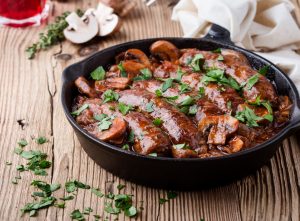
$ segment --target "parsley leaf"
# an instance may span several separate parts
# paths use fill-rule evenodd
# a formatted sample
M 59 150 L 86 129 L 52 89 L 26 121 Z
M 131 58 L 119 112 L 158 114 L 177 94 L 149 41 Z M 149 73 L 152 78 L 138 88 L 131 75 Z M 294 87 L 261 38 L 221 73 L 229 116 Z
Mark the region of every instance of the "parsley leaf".
M 217 59 L 219 61 L 223 61 L 224 59 L 225 58 L 221 55 L 219 55 Z
M 153 106 L 154 103 L 151 101 L 148 103 L 147 102 L 145 109 L 146 107 L 146 111 L 150 113 L 154 111 Z
M 155 126 L 160 126 L 163 122 L 160 118 L 156 118 L 152 121 Z
M 224 75 L 224 71 L 219 69 L 215 69 L 206 73 L 206 75 L 202 78 L 201 82 L 205 83 L 205 84 L 209 82 L 215 82 L 232 87 L 233 88 L 236 90 L 240 90 L 240 86 L 239 85 L 232 77 L 226 78 Z
M 25 139 L 21 139 L 18 143 L 21 147 L 24 147 L 28 145 L 28 143 Z
M 97 196 L 101 198 L 102 197 L 105 195 L 98 189 L 94 188 L 91 189 L 92 193 L 93 193 Z
M 106 103 L 110 101 L 117 101 L 119 98 L 119 94 L 110 89 L 106 90 L 103 94 L 104 99 L 103 103 Z
M 152 153 L 148 154 L 148 156 L 157 157 L 158 156 L 157 153 Z
M 122 62 L 120 62 L 117 66 L 120 71 L 121 75 L 121 77 L 127 77 L 127 74 Z
M 190 147 L 185 143 L 181 143 L 183 144 L 178 144 L 172 146 L 176 149 L 190 149 Z
M 74 199 L 74 196 L 70 195 L 68 196 L 67 196 L 60 198 L 60 199 L 65 201 Z
M 121 184 L 118 184 L 117 189 L 119 190 L 123 190 L 121 189 L 125 188 L 125 185 Z
M 221 48 L 217 48 L 217 49 L 211 51 L 214 53 L 221 53 Z
M 173 79 L 172 78 L 168 78 L 162 85 L 162 87 L 161 91 L 164 92 L 168 89 L 172 87 L 173 83 Z
M 53 205 L 56 199 L 55 197 L 51 196 L 50 197 L 46 197 L 42 198 L 39 202 L 28 203 L 22 208 L 21 209 L 22 213 L 27 213 L 28 211 L 31 215 L 34 214 L 35 216 L 35 212 L 31 212 L 31 211 L 35 211 L 41 209 L 41 208 L 45 208 L 50 206 Z
M 92 211 L 93 213 L 93 209 L 90 207 L 86 207 L 88 208 L 84 208 L 83 214 L 89 215 Z
M 177 105 L 180 106 L 189 106 L 193 104 L 194 103 L 194 99 L 192 97 L 188 96 L 186 96 L 186 98 L 179 104 Z
M 245 107 L 245 109 L 243 111 L 237 112 L 236 116 L 234 117 L 238 119 L 238 120 L 247 124 L 247 126 L 252 127 L 257 127 L 259 126 L 257 122 L 258 121 L 262 120 L 263 118 L 256 115 L 253 110 L 248 107 Z
M 189 109 L 188 114 L 191 115 L 195 115 L 196 114 L 198 110 L 198 106 L 197 105 L 193 105 L 189 107 Z
M 83 111 L 89 107 L 89 105 L 88 104 L 84 104 L 77 110 L 72 112 L 71 115 L 75 116 L 79 116 L 81 113 Z
M 84 189 L 90 189 L 90 186 L 83 183 L 79 181 L 75 180 L 71 181 L 69 181 L 65 183 L 65 187 L 67 192 L 70 193 L 75 191 L 79 188 Z
M 112 124 L 111 120 L 113 119 L 113 116 L 108 117 L 106 114 L 102 114 L 104 115 L 99 115 L 99 118 L 97 118 L 102 120 L 99 122 L 98 123 L 98 127 L 100 131 L 103 131 L 109 129 Z
M 174 80 L 178 82 L 181 82 L 182 76 L 186 73 L 182 71 L 181 68 L 178 68 L 177 71 L 177 75 L 175 79 Z
M 122 147 L 123 150 L 129 150 L 130 146 L 128 144 L 124 144 Z
M 155 93 L 157 97 L 162 97 L 162 91 L 158 89 L 154 91 L 156 92 Z
M 176 198 L 178 194 L 176 192 L 172 191 L 168 191 L 167 193 L 167 197 L 169 200 L 172 199 Z
M 152 72 L 147 68 L 142 69 L 140 70 L 141 74 L 141 75 L 138 76 L 133 79 L 135 81 L 144 80 L 148 80 L 152 78 Z
M 127 105 L 123 103 L 119 103 L 118 106 L 118 110 L 124 115 L 126 115 L 129 111 L 134 109 L 131 105 Z
M 104 209 L 105 211 L 106 212 L 110 214 L 119 214 L 120 213 L 120 209 L 118 208 L 116 208 L 112 207 L 112 203 L 110 203 L 106 202 L 105 205 Z
M 97 81 L 99 80 L 103 80 L 105 79 L 105 75 L 106 73 L 103 67 L 101 66 L 100 66 L 94 70 L 90 75 L 91 75 L 92 79 Z
M 264 66 L 258 70 L 258 73 L 265 76 L 267 73 L 270 67 L 270 65 L 266 65 Z
M 134 136 L 135 138 L 134 132 L 135 131 L 131 130 L 128 136 L 128 142 L 130 143 L 134 143 Z
M 162 198 L 159 199 L 159 204 L 163 204 L 169 200 Z
M 254 75 L 248 79 L 247 84 L 246 82 L 246 87 L 244 87 L 248 90 L 252 90 L 250 89 L 258 82 L 259 78 L 259 74 L 256 74 Z
M 201 67 L 203 64 L 204 60 L 204 56 L 201 54 L 196 54 L 192 60 L 190 64 L 191 68 L 192 67 L 194 71 L 201 71 Z
M 181 83 L 179 87 L 180 93 L 181 94 L 191 91 L 191 89 L 189 85 L 184 83 Z
M 36 143 L 41 144 L 43 144 L 47 142 L 47 139 L 45 137 L 41 136 L 36 139 Z
M 133 206 L 129 207 L 127 210 L 126 208 L 124 212 L 125 216 L 132 217 L 136 215 L 137 213 L 137 209 Z
M 85 220 L 85 219 L 82 213 L 77 209 L 73 211 L 72 212 L 70 216 L 72 219 L 79 220 L 80 221 Z

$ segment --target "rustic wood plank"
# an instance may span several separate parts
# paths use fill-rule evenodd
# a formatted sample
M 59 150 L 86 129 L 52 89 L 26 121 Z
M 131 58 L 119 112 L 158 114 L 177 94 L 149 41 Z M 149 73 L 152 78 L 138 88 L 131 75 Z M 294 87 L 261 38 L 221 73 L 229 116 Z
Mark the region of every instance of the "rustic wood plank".
M 252 175 L 226 186 L 195 192 L 180 192 L 177 198 L 160 206 L 158 198 L 165 197 L 166 191 L 144 187 L 118 178 L 102 169 L 91 160 L 85 153 L 64 116 L 60 101 L 61 74 L 64 68 L 73 63 L 83 59 L 82 52 L 92 50 L 99 50 L 121 42 L 151 37 L 170 36 L 181 36 L 182 32 L 178 24 L 170 20 L 171 9 L 168 5 L 170 1 L 160 0 L 154 7 L 147 8 L 139 1 L 136 10 L 124 19 L 124 24 L 120 32 L 110 37 L 98 39 L 83 47 L 75 46 L 66 42 L 40 54 L 36 60 L 29 61 L 23 53 L 27 45 L 35 39 L 43 27 L 37 28 L 16 29 L 0 28 L 0 47 L 4 56 L 0 57 L 1 72 L 0 77 L 0 194 L 0 220 L 20 220 L 20 215 L 19 209 L 27 202 L 32 202 L 30 182 L 37 177 L 28 172 L 24 172 L 18 185 L 13 185 L 10 180 L 16 176 L 15 166 L 25 162 L 16 155 L 12 153 L 16 142 L 23 137 L 30 141 L 30 145 L 25 149 L 39 149 L 47 153 L 54 163 L 47 176 L 42 180 L 64 184 L 66 180 L 77 179 L 90 185 L 106 191 L 118 192 L 117 187 L 119 183 L 126 184 L 126 188 L 119 192 L 133 194 L 136 207 L 144 207 L 136 220 L 172 220 L 177 221 L 186 220 L 197 221 L 201 219 L 212 220 L 299 220 L 300 150 L 300 138 L 292 137 L 286 140 L 271 162 Z M 75 209 L 82 210 L 90 205 L 94 210 L 93 214 L 98 214 L 112 221 L 116 216 L 108 216 L 104 211 L 104 199 L 96 196 L 89 190 L 79 190 L 74 200 L 66 202 L 66 209 L 51 208 L 40 212 L 36 220 L 70 220 L 69 214 Z M 95 4 L 97 0 L 82 1 L 64 3 L 54 2 L 54 15 L 58 15 L 64 11 L 79 8 L 83 9 Z M 51 140 L 45 145 L 38 145 L 29 137 L 43 134 Z M 59 198 L 66 194 L 63 188 L 53 194 Z M 296 15 L 299 20 L 299 0 L 293 0 L 297 7 Z M 26 125 L 22 128 L 16 121 L 21 119 L 25 120 Z M 61 59 L 63 54 L 69 54 L 73 57 L 69 60 Z M 5 161 L 13 162 L 13 166 L 6 166 Z M 129 220 L 121 214 L 118 220 Z M 30 220 L 26 214 L 21 220 Z M 87 220 L 95 220 L 90 215 Z

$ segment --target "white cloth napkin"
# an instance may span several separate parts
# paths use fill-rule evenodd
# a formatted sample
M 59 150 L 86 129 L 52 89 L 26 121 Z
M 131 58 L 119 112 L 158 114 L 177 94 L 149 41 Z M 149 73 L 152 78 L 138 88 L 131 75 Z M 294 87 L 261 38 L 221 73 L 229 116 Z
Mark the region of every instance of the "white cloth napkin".
M 230 31 L 232 41 L 238 45 L 257 52 L 262 56 L 271 61 L 283 69 L 296 84 L 298 91 L 300 91 L 300 55 L 294 52 L 300 49 L 300 29 L 292 14 L 294 7 L 292 3 L 287 0 L 180 0 L 173 10 L 172 19 L 180 22 L 182 28 L 184 33 L 184 37 L 200 37 L 207 31 L 210 24 L 213 23 L 220 25 Z

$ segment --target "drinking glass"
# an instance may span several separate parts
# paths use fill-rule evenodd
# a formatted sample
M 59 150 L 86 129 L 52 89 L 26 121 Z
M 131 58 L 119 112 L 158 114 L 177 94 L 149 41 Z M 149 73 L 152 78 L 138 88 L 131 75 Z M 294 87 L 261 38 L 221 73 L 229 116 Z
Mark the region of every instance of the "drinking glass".
M 5 25 L 15 27 L 22 27 L 34 25 L 40 25 L 41 21 L 48 16 L 49 9 L 49 5 L 46 0 L 0 0 L 0 26 Z

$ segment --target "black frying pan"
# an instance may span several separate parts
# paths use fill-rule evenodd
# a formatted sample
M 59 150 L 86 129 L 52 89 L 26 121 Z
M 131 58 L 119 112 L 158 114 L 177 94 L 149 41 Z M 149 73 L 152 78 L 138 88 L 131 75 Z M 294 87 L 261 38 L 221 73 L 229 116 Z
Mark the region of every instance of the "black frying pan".
M 203 39 L 179 38 L 157 38 L 134 41 L 125 43 L 108 48 L 101 51 L 84 60 L 70 66 L 65 69 L 63 73 L 63 83 L 61 96 L 63 108 L 67 118 L 74 129 L 82 146 L 88 155 L 99 165 L 110 172 L 122 178 L 141 184 L 154 187 L 180 189 L 196 189 L 205 186 L 218 185 L 244 176 L 254 171 L 259 168 L 273 156 L 283 140 L 300 127 L 300 104 L 299 95 L 296 88 L 293 83 L 282 71 L 269 61 L 249 51 L 234 45 L 230 39 L 230 33 L 226 30 L 214 24 L 208 34 Z M 84 76 L 88 78 L 90 73 L 100 65 L 106 68 L 110 64 L 114 64 L 116 55 L 131 48 L 137 48 L 149 54 L 149 48 L 152 43 L 162 39 L 168 40 L 174 44 L 179 48 L 198 48 L 202 50 L 213 50 L 219 48 L 224 48 L 233 49 L 242 53 L 246 56 L 254 69 L 258 69 L 266 65 L 271 65 L 267 77 L 275 84 L 278 94 L 283 95 L 288 95 L 293 103 L 290 122 L 286 125 L 284 129 L 271 139 L 253 148 L 229 155 L 220 157 L 201 159 L 177 159 L 171 158 L 143 156 L 135 153 L 123 150 L 111 144 L 100 141 L 81 128 L 70 114 L 72 102 L 78 91 L 74 84 L 75 79 L 80 76 Z

